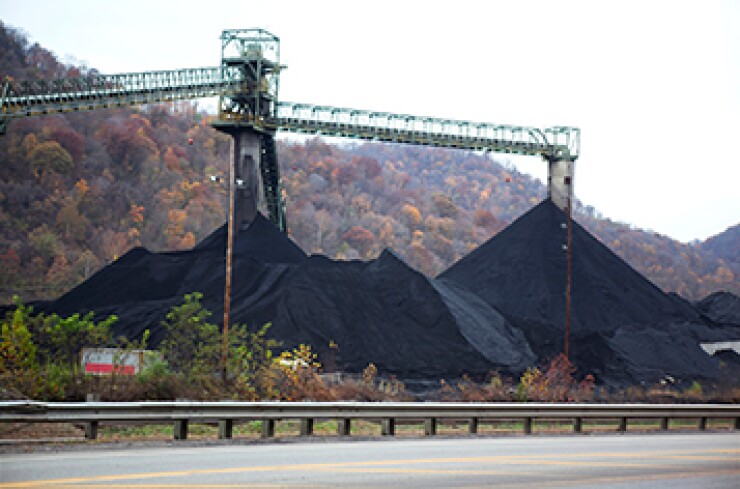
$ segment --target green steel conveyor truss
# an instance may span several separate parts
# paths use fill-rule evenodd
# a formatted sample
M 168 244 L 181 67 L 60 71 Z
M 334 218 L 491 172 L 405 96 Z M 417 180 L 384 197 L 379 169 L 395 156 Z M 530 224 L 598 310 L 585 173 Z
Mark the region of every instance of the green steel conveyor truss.
M 273 110 L 274 116 L 257 120 L 245 115 L 243 121 L 247 124 L 271 130 L 445 147 L 473 150 L 482 150 L 568 159 L 577 159 L 580 148 L 580 129 L 572 127 L 538 128 L 463 121 L 286 102 L 278 102 Z M 102 75 L 46 81 L 5 81 L 0 101 L 0 133 L 4 132 L 8 122 L 14 119 L 30 116 L 154 103 L 232 94 L 250 90 L 238 70 L 228 71 L 218 67 L 110 75 Z
M 490 151 L 541 156 L 548 160 L 576 160 L 580 150 L 580 129 L 572 127 L 537 128 L 473 122 L 285 102 L 274 100 L 268 116 L 245 113 L 220 111 L 219 119 L 264 131 L 268 135 L 280 131 L 473 150 Z M 159 71 L 111 75 L 93 75 L 48 81 L 4 81 L 0 98 L 0 134 L 4 134 L 8 123 L 15 119 L 31 116 L 173 101 L 214 96 L 233 98 L 262 91 L 242 70 L 224 64 L 220 67 Z M 282 192 L 276 158 L 267 158 L 262 169 L 264 189 L 272 221 L 283 230 L 287 229 L 282 201 Z

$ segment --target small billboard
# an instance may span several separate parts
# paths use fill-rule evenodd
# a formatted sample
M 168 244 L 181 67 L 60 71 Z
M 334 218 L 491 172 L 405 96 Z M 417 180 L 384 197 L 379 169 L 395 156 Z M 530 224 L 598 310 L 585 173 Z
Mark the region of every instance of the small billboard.
M 116 374 L 121 375 L 133 375 L 139 373 L 146 365 L 154 360 L 161 360 L 161 353 L 150 350 L 129 350 L 114 348 L 83 348 L 81 355 L 81 365 L 83 372 L 87 374 L 108 375 Z

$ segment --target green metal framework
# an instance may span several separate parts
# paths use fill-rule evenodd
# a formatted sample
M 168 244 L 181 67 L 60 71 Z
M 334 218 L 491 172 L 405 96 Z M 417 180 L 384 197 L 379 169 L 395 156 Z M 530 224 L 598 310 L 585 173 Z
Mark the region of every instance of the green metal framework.
M 412 144 L 541 156 L 548 158 L 565 159 L 577 159 L 580 148 L 580 129 L 572 127 L 554 127 L 543 129 L 531 127 L 503 125 L 427 117 L 285 102 L 277 104 L 277 116 L 263 123 L 281 131 L 305 133 Z
M 221 37 L 222 61 L 219 67 L 201 68 L 108 75 L 94 74 L 77 78 L 25 81 L 4 80 L 0 97 L 0 135 L 4 134 L 8 123 L 15 119 L 31 116 L 164 102 L 215 96 L 219 96 L 219 119 L 215 126 L 227 132 L 248 129 L 262 133 L 260 169 L 263 189 L 270 218 L 281 230 L 286 230 L 285 206 L 273 134 L 281 131 L 472 150 L 491 151 L 540 156 L 551 162 L 577 160 L 580 150 L 580 129 L 573 127 L 539 128 L 464 121 L 278 101 L 279 77 L 281 71 L 279 41 L 277 37 L 262 29 L 224 30 Z
M 280 61 L 279 38 L 262 29 L 224 30 L 221 37 L 222 47 L 222 72 L 230 76 L 236 73 L 243 82 L 242 89 L 238 91 L 225 91 L 221 97 L 219 107 L 219 119 L 223 122 L 233 120 L 236 124 L 248 117 L 251 121 L 270 116 L 274 113 L 279 89 L 279 75 L 282 68 Z
M 17 81 L 6 80 L 3 85 L 2 94 L 0 101 L 0 134 L 4 133 L 8 122 L 14 119 L 30 116 L 154 103 L 222 95 L 226 93 L 237 93 L 245 90 L 245 83 L 242 75 L 237 69 L 224 69 L 220 67 L 202 68 L 107 75 L 91 75 L 83 77 L 51 80 Z
M 29 116 L 181 100 L 220 95 L 222 99 L 221 119 L 270 131 L 283 131 L 475 150 L 482 150 L 541 156 L 550 159 L 577 159 L 580 151 L 580 129 L 572 127 L 537 128 L 465 121 L 276 101 L 277 78 L 269 92 L 251 91 L 243 69 L 231 66 L 216 68 L 202 68 L 114 75 L 98 75 L 80 78 L 25 82 L 5 81 L 1 100 L 0 131 L 10 120 Z M 239 94 L 263 97 L 250 105 Z

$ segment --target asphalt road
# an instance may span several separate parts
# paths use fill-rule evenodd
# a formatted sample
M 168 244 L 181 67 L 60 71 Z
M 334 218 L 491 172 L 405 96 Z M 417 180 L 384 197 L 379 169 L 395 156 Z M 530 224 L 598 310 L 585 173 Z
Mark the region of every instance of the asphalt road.
M 276 488 L 356 487 L 361 488 L 542 488 L 577 487 L 600 488 L 740 488 L 740 433 L 722 433 L 593 435 L 581 436 L 528 436 L 493 438 L 382 439 L 367 441 L 310 440 L 293 443 L 238 444 L 196 447 L 191 445 L 138 449 L 114 449 L 91 446 L 82 450 L 55 453 L 5 454 L 0 461 L 0 488 L 124 488 Z

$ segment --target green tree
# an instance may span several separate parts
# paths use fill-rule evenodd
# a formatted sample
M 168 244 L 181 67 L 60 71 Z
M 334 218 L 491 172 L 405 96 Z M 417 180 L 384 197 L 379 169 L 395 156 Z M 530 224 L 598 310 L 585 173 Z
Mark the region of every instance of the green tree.
M 165 338 L 160 346 L 168 363 L 173 371 L 182 373 L 188 376 L 214 373 L 219 369 L 221 337 L 218 326 L 207 321 L 212 313 L 204 308 L 200 301 L 204 295 L 199 292 L 184 295 L 184 301 L 182 305 L 173 307 L 161 323 L 165 331 Z
M 39 178 L 46 172 L 66 173 L 72 169 L 74 163 L 72 158 L 68 151 L 63 148 L 57 141 L 46 141 L 34 147 L 29 153 L 28 158 L 34 175 Z
M 27 327 L 32 309 L 23 305 L 18 297 L 14 296 L 16 308 L 12 313 L 8 313 L 7 318 L 0 323 L 0 383 L 7 388 L 14 388 L 27 396 L 31 396 L 35 393 L 37 385 L 38 362 L 36 356 L 36 347 L 33 342 L 32 334 Z
M 115 340 L 113 336 L 112 326 L 118 318 L 113 315 L 104 320 L 98 322 L 94 322 L 94 312 L 89 312 L 83 316 L 77 313 L 65 318 L 54 314 L 47 316 L 42 316 L 36 321 L 38 329 L 36 335 L 38 343 L 50 345 L 46 354 L 48 363 L 66 366 L 73 373 L 78 372 L 80 354 L 83 348 L 91 348 L 115 346 Z
M 206 387 L 212 385 L 220 368 L 223 338 L 218 326 L 208 321 L 212 313 L 204 308 L 200 301 L 203 296 L 199 291 L 184 296 L 184 300 L 181 305 L 173 307 L 161 323 L 165 330 L 165 337 L 160 346 L 166 361 L 172 371 L 184 375 L 189 383 Z M 266 336 L 271 324 L 267 323 L 256 331 L 250 331 L 244 324 L 235 324 L 230 327 L 228 341 L 228 384 L 229 392 L 234 396 L 253 398 L 259 397 L 269 383 L 261 382 L 261 377 L 266 374 L 273 361 L 273 349 L 279 346 L 278 342 Z

